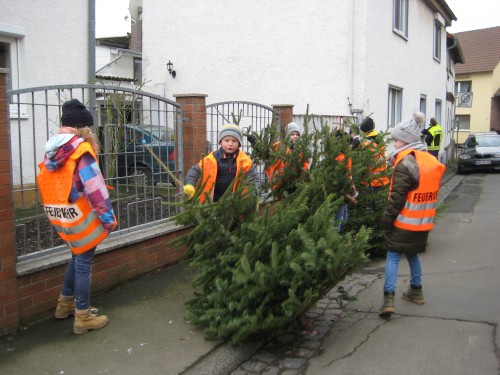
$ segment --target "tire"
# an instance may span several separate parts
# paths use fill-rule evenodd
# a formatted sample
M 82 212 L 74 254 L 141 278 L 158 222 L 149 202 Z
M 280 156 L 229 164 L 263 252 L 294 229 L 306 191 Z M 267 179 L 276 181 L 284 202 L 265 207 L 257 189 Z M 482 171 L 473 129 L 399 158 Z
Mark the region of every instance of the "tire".
M 147 168 L 142 166 L 138 166 L 138 167 L 130 169 L 128 175 L 128 183 L 132 185 L 141 186 L 145 185 L 148 186 L 152 185 L 152 175 L 151 171 Z

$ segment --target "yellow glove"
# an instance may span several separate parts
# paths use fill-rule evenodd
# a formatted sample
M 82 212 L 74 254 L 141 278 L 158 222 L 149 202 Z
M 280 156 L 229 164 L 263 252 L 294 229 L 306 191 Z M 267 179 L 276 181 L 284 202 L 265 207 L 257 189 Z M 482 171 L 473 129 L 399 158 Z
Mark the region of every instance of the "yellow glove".
M 183 190 L 184 194 L 185 195 L 187 199 L 192 199 L 195 194 L 195 187 L 192 185 L 185 185 Z

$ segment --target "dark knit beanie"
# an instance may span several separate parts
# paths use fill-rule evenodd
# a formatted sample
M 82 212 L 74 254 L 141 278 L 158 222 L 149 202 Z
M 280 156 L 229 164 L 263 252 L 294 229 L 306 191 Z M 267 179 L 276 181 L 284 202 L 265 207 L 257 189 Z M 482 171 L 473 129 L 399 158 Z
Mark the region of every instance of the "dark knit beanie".
M 76 99 L 72 99 L 63 103 L 62 108 L 61 125 L 71 127 L 82 128 L 88 126 L 92 126 L 94 123 L 94 119 L 90 111 L 80 101 Z
M 360 130 L 366 133 L 371 131 L 374 130 L 374 122 L 370 117 L 366 117 L 361 123 L 360 126 Z

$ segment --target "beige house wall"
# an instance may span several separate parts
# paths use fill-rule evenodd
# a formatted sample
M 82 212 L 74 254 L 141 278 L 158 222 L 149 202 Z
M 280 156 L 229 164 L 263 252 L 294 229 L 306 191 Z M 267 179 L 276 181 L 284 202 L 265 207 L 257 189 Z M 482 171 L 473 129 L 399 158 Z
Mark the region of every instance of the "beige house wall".
M 494 79 L 492 72 L 487 72 L 483 73 L 476 73 L 464 75 L 457 75 L 456 81 L 472 81 L 472 88 L 473 98 L 472 107 L 470 108 L 456 107 L 456 115 L 470 115 L 470 131 L 462 130 L 458 132 L 458 143 L 463 143 L 469 134 L 473 132 L 490 132 L 491 98 L 494 93 L 493 84 Z

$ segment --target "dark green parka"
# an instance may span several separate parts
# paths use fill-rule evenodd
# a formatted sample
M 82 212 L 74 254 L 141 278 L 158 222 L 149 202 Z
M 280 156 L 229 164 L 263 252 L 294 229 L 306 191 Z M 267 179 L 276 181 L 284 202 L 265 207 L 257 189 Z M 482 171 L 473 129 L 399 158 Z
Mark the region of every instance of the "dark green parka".
M 410 231 L 392 226 L 400 211 L 404 208 L 406 201 L 408 192 L 417 188 L 420 180 L 420 175 L 418 165 L 415 157 L 411 154 L 407 154 L 396 166 L 393 171 L 393 180 L 388 201 L 388 206 L 382 216 L 381 223 L 381 227 L 384 231 L 386 235 L 388 250 L 406 254 L 413 254 L 425 251 L 429 233 L 429 231 Z

